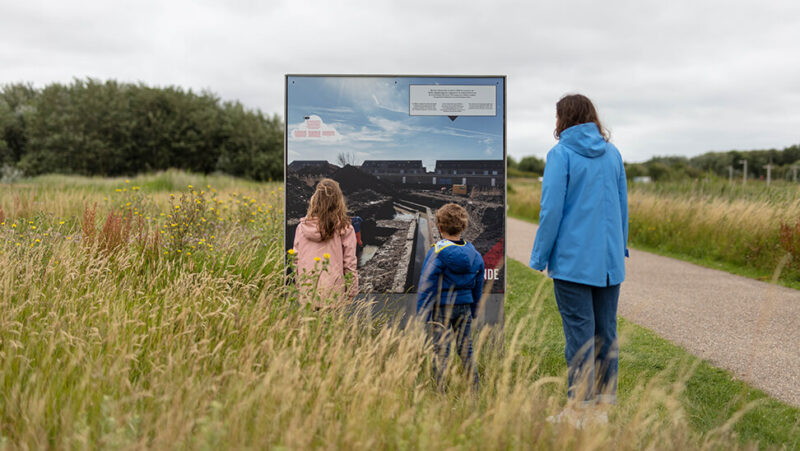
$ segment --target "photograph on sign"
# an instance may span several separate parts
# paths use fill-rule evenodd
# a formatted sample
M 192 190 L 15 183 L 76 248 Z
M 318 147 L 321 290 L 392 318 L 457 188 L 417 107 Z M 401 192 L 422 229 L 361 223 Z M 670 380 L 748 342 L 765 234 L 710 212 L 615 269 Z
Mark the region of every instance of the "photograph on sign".
M 436 210 L 447 203 L 455 203 L 467 210 L 469 225 L 462 235 L 464 240 L 471 242 L 483 258 L 486 292 L 496 305 L 502 306 L 504 287 L 505 190 L 504 77 L 424 77 L 287 75 L 286 80 L 286 249 L 292 248 L 298 224 L 307 212 L 310 200 L 319 181 L 328 177 L 339 183 L 357 238 L 358 295 L 365 296 L 380 294 L 409 295 L 416 292 L 424 259 L 429 249 L 442 239 L 435 220 Z

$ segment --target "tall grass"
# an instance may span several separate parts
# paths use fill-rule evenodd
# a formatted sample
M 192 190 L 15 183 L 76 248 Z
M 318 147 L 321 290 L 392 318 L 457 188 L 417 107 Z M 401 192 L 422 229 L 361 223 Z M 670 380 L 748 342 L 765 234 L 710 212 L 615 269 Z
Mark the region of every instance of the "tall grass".
M 726 181 L 688 181 L 684 183 L 631 184 L 629 188 L 629 244 L 702 261 L 718 262 L 754 273 L 766 281 L 789 254 L 790 263 L 781 273 L 781 282 L 800 287 L 800 254 L 794 243 L 800 239 L 794 235 L 800 231 L 800 187 L 786 183 L 775 183 L 770 187 L 753 180 L 748 185 L 730 184 Z M 541 183 L 532 180 L 516 179 L 511 182 L 509 196 L 510 214 L 538 220 Z
M 86 181 L 60 191 L 42 180 L 28 187 L 34 198 L 26 210 L 13 207 L 17 189 L 0 192 L 0 204 L 7 207 L 0 243 L 0 448 L 252 448 L 439 449 L 456 447 L 474 449 L 542 448 L 569 449 L 734 449 L 740 447 L 731 428 L 736 419 L 702 435 L 691 429 L 679 400 L 685 380 L 663 385 L 659 377 L 638 381 L 613 414 L 609 425 L 580 430 L 547 424 L 545 417 L 558 411 L 563 399 L 564 377 L 542 377 L 543 353 L 539 350 L 554 327 L 542 314 L 544 291 L 511 288 L 505 332 L 484 328 L 475 339 L 482 387 L 477 395 L 470 392 L 456 365 L 451 366 L 447 391 L 437 391 L 430 368 L 430 347 L 420 323 L 404 329 L 361 308 L 316 311 L 296 303 L 297 293 L 284 283 L 282 212 L 265 206 L 281 204 L 277 185 L 235 186 L 218 190 L 226 205 L 215 228 L 197 233 L 214 234 L 214 246 L 176 247 L 163 242 L 157 252 L 144 252 L 146 246 L 132 238 L 113 248 L 81 244 L 85 206 L 98 202 L 96 222 L 126 203 L 128 191 L 115 192 L 120 187 L 145 185 L 145 177 L 113 183 Z M 151 232 L 170 224 L 174 208 L 169 193 L 153 191 L 137 213 Z M 668 370 L 691 375 L 690 363 L 672 362 Z M 188 244 L 212 237 L 194 235 Z M 181 174 L 179 186 L 193 184 Z M 265 205 L 262 213 L 249 205 Z

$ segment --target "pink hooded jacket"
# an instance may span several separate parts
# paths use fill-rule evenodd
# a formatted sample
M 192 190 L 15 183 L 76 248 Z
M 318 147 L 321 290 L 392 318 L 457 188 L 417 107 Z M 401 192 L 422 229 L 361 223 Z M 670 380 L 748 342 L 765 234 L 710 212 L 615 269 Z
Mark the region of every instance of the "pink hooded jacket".
M 319 271 L 327 260 L 327 267 L 320 273 L 318 282 L 306 282 L 305 289 L 301 288 L 302 300 L 308 302 L 311 296 L 309 289 L 319 291 L 324 302 L 328 290 L 342 294 L 346 294 L 351 300 L 358 291 L 358 281 L 356 247 L 357 243 L 354 228 L 350 225 L 327 240 L 322 241 L 316 218 L 308 218 L 304 217 L 300 221 L 295 232 L 293 247 L 297 253 L 297 268 L 298 274 L 302 280 L 304 274 L 312 273 L 316 267 Z M 353 274 L 352 282 L 345 293 L 345 284 L 344 275 L 348 272 Z M 323 258 L 326 253 L 330 255 L 330 259 Z M 320 262 L 314 261 L 315 257 L 320 257 Z

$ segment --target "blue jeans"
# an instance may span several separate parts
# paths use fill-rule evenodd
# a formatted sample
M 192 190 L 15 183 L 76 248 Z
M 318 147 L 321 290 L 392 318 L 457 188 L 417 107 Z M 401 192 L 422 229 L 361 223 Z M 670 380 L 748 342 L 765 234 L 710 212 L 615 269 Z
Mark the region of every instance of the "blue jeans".
M 466 374 L 472 379 L 473 388 L 478 389 L 478 376 L 473 357 L 473 350 L 471 333 L 472 313 L 471 304 L 455 304 L 453 305 L 434 305 L 430 313 L 427 325 L 429 334 L 433 343 L 434 358 L 433 365 L 437 383 L 440 389 L 444 389 L 444 378 L 447 368 L 451 344 L 455 338 L 456 350 L 460 357 Z
M 616 404 L 618 361 L 617 323 L 616 318 L 620 285 L 598 287 L 554 279 L 554 288 L 556 300 L 562 319 L 564 333 L 566 341 L 565 356 L 568 367 L 568 397 L 589 403 L 593 401 Z

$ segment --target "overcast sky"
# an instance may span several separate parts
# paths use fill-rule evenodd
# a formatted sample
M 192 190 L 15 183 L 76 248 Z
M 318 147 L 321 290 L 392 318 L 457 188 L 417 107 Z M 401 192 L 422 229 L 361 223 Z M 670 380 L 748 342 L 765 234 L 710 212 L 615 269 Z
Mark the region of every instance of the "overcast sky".
M 264 1 L 72 1 L 0 0 L 0 79 L 1 83 L 29 81 L 39 86 L 55 81 L 68 82 L 74 77 L 91 77 L 210 90 L 227 100 L 237 99 L 246 105 L 270 113 L 283 113 L 284 73 L 306 73 L 507 75 L 507 151 L 513 156 L 536 155 L 542 157 L 553 144 L 554 104 L 563 93 L 580 92 L 592 98 L 626 161 L 643 161 L 654 155 L 694 155 L 711 150 L 778 148 L 800 143 L 800 3 L 796 0 L 752 1 L 601 1 L 496 2 L 368 1 L 360 2 Z

